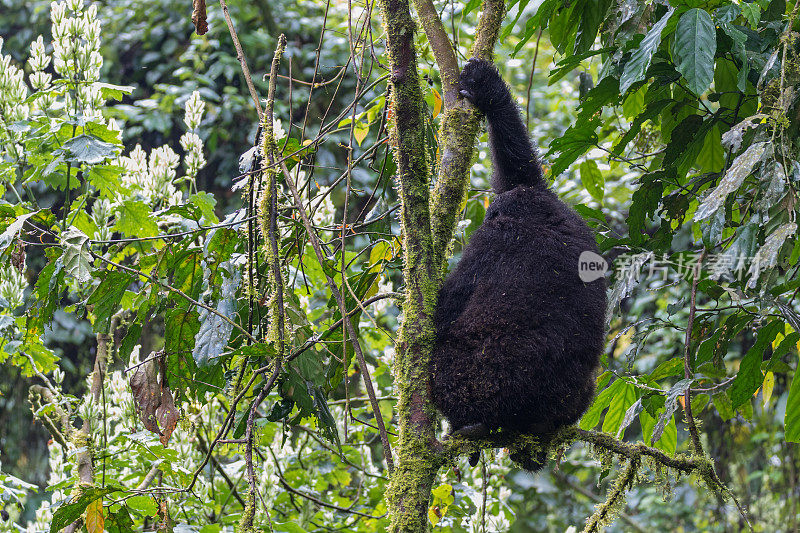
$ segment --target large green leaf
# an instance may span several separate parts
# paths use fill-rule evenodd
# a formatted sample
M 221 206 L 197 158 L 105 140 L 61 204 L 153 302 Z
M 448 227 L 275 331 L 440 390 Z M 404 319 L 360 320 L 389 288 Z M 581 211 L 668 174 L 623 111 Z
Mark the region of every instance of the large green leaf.
M 610 404 L 602 425 L 602 431 L 607 433 L 616 434 L 629 408 L 633 405 L 636 400 L 636 388 L 632 385 L 622 380 L 617 380 L 622 382 L 617 391 L 611 399 Z
M 158 234 L 158 227 L 152 216 L 151 208 L 143 202 L 136 200 L 128 200 L 118 206 L 117 211 L 118 218 L 114 228 L 129 237 L 151 237 Z
M 95 316 L 94 331 L 102 333 L 108 333 L 112 316 L 118 309 L 119 304 L 126 289 L 133 280 L 133 277 L 127 273 L 115 271 L 106 271 L 102 281 L 89 298 L 86 304 L 94 306 L 93 312 Z
M 574 49 L 574 54 L 580 54 L 584 53 L 590 49 L 596 39 L 598 30 L 611 4 L 611 0 L 592 0 L 587 2 L 582 12 L 577 31 Z
M 697 95 L 701 95 L 710 85 L 713 78 L 714 68 L 714 55 L 716 51 L 716 30 L 712 18 L 704 9 L 692 8 L 685 12 L 681 17 L 676 28 L 675 39 L 673 47 L 673 56 L 677 69 L 688 82 L 688 88 Z
M 62 145 L 63 150 L 67 152 L 67 161 L 74 163 L 96 164 L 101 163 L 117 154 L 119 146 L 103 141 L 94 136 L 84 134 L 73 138 Z
M 620 79 L 620 93 L 624 94 L 632 84 L 643 79 L 652 59 L 653 55 L 658 48 L 661 42 L 661 35 L 675 9 L 671 7 L 666 14 L 650 29 L 641 42 L 638 48 L 635 50 L 626 64 Z
M 114 488 L 87 487 L 82 489 L 80 496 L 68 503 L 64 504 L 57 508 L 53 515 L 50 528 L 50 533 L 57 533 L 80 518 L 83 513 L 91 503 L 109 493 L 114 492 Z

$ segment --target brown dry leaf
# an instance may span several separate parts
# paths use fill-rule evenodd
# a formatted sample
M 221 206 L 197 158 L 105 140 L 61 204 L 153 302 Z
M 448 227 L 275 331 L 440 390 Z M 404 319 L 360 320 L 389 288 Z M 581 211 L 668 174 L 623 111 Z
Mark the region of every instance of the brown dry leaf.
M 162 400 L 161 388 L 157 379 L 157 369 L 156 362 L 153 358 L 140 365 L 135 369 L 130 379 L 130 384 L 132 391 L 136 408 L 140 418 L 147 430 L 161 435 L 157 421 L 156 411 L 161 404 Z
M 165 386 L 162 391 L 161 402 L 155 413 L 160 424 L 163 429 L 160 439 L 161 443 L 166 446 L 176 426 L 179 416 L 178 411 L 175 407 L 173 397 L 169 388 Z

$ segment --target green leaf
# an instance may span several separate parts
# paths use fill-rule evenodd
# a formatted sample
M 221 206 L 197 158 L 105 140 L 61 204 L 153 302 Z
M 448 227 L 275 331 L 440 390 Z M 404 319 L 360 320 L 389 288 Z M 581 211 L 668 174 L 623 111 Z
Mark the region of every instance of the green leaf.
M 652 120 L 659 116 L 663 109 L 672 102 L 671 100 L 663 99 L 648 104 L 646 110 L 637 116 L 631 124 L 630 128 L 625 134 L 614 146 L 612 150 L 615 154 L 621 154 L 626 145 L 638 135 L 644 122 L 648 120 Z
M 735 414 L 734 410 L 727 392 L 722 392 L 712 396 L 712 400 L 717 411 L 723 421 L 731 420 Z
M 633 84 L 644 79 L 645 74 L 651 62 L 653 55 L 660 45 L 662 32 L 674 11 L 674 8 L 670 7 L 666 14 L 650 29 L 625 65 L 623 72 L 620 78 L 620 94 L 626 93 L 629 87 Z
M 195 341 L 195 336 L 198 332 L 200 328 L 197 312 L 176 309 L 168 312 L 165 322 L 165 331 L 164 335 L 165 349 L 166 353 L 191 353 L 194 347 Z
M 695 164 L 701 172 L 716 173 L 723 171 L 725 163 L 725 153 L 721 141 L 721 135 L 719 125 L 715 125 L 706 136 Z
M 118 153 L 119 146 L 103 141 L 93 135 L 83 134 L 66 141 L 62 146 L 67 155 L 66 160 L 73 163 L 98 164 L 103 162 L 107 159 L 113 157 Z
M 133 277 L 127 273 L 115 271 L 106 271 L 102 281 L 91 295 L 87 301 L 87 305 L 94 305 L 93 312 L 95 316 L 94 331 L 101 333 L 108 333 L 112 315 L 117 312 L 121 300 L 127 288 L 133 280 Z
M 760 5 L 756 2 L 749 3 L 747 2 L 741 2 L 739 6 L 745 19 L 749 22 L 751 29 L 756 30 L 758 23 L 760 19 L 761 11 Z
M 644 442 L 652 445 L 670 455 L 674 455 L 677 447 L 677 429 L 674 417 L 671 418 L 669 422 L 665 427 L 660 438 L 653 443 L 652 436 L 656 421 L 647 411 L 642 411 L 639 416 L 642 428 L 643 438 Z
M 761 370 L 761 363 L 766 349 L 772 342 L 778 334 L 784 332 L 784 323 L 780 320 L 774 320 L 759 330 L 756 342 L 745 355 L 741 362 L 736 376 L 729 390 L 732 408 L 736 409 L 744 403 L 748 401 L 763 383 L 764 376 Z
M 138 514 L 144 516 L 157 516 L 158 506 L 152 496 L 139 495 L 137 496 L 133 496 L 127 499 L 126 503 L 129 509 Z
M 596 396 L 594 401 L 590 407 L 583 416 L 579 423 L 580 428 L 586 430 L 592 430 L 599 422 L 603 410 L 607 408 L 614 397 L 627 383 L 619 378 Z
M 217 224 L 219 221 L 215 213 L 216 200 L 214 196 L 204 191 L 199 192 L 188 197 L 188 202 L 193 204 L 200 208 L 203 217 L 208 224 Z
M 123 171 L 122 167 L 111 165 L 95 165 L 86 173 L 86 177 L 92 185 L 100 191 L 101 196 L 108 198 L 115 198 L 123 188 L 120 176 Z
M 129 237 L 152 237 L 158 235 L 158 227 L 152 215 L 150 207 L 142 201 L 134 200 L 128 200 L 116 207 L 117 219 L 114 229 Z
M 716 50 L 716 30 L 712 18 L 705 10 L 697 8 L 691 8 L 681 16 L 676 29 L 673 50 L 673 57 L 677 69 L 687 81 L 689 89 L 698 96 L 705 92 L 711 84 L 714 71 L 714 57 Z
M 619 84 L 618 80 L 612 76 L 606 76 L 600 80 L 596 86 L 587 93 L 579 107 L 576 123 L 579 124 L 592 120 L 601 110 L 605 106 L 614 104 L 619 101 L 620 97 Z
M 574 43 L 578 22 L 578 18 L 585 6 L 587 0 L 579 0 L 570 4 L 564 3 L 559 11 L 552 16 L 549 25 L 549 30 L 551 43 L 559 53 L 564 54 L 567 50 L 571 49 Z
M 568 56 L 555 65 L 557 67 L 550 71 L 548 81 L 548 85 L 552 85 L 564 76 L 570 73 L 581 64 L 581 62 L 588 58 L 601 54 L 613 52 L 615 48 L 609 47 L 594 50 L 590 50 L 581 54 L 576 54 Z
M 130 94 L 135 90 L 135 86 L 122 86 L 99 82 L 95 82 L 94 87 L 100 89 L 102 97 L 105 99 L 112 99 L 121 101 L 124 95 Z
M 608 433 L 615 434 L 619 428 L 629 407 L 636 401 L 636 387 L 619 379 L 622 383 L 617 390 L 608 406 L 608 411 L 603 422 L 603 432 Z
M 588 122 L 583 123 L 579 121 L 574 125 L 567 129 L 561 137 L 556 139 L 551 142 L 547 155 L 559 154 L 551 169 L 551 174 L 554 178 L 559 175 L 565 170 L 579 157 L 585 153 L 588 149 L 597 144 L 598 138 L 595 132 L 595 128 L 599 125 L 599 119 L 596 118 Z
M 64 247 L 63 260 L 64 268 L 66 275 L 74 278 L 81 283 L 87 283 L 92 280 L 91 271 L 91 256 L 86 245 L 89 239 L 85 234 L 76 228 L 72 227 L 61 234 L 60 238 Z
M 575 44 L 573 54 L 583 54 L 591 48 L 597 36 L 598 30 L 611 4 L 611 0 L 589 0 L 582 10 L 580 21 L 578 25 Z
M 588 159 L 580 164 L 580 176 L 583 184 L 592 197 L 599 201 L 602 201 L 604 194 L 604 179 L 594 159 Z

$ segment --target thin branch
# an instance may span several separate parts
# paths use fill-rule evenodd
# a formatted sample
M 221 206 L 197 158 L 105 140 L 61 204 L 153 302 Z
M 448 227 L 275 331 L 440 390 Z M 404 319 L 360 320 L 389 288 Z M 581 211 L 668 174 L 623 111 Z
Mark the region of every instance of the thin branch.
M 694 321 L 696 309 L 696 299 L 697 287 L 700 276 L 698 271 L 695 275 L 692 282 L 691 292 L 690 307 L 685 336 L 684 359 L 684 379 L 692 379 L 694 375 L 691 366 L 691 337 Z M 691 437 L 695 454 L 700 456 L 704 455 L 703 449 L 696 423 L 692 413 L 691 404 L 691 387 L 687 387 L 684 393 L 684 412 Z M 698 263 L 702 262 L 705 253 L 705 249 L 699 256 Z
M 260 121 L 263 113 L 258 94 L 253 83 L 245 55 L 232 22 L 225 0 L 220 0 L 220 4 L 223 12 L 224 17 L 233 41 L 237 54 L 237 58 L 240 62 L 243 74 Z

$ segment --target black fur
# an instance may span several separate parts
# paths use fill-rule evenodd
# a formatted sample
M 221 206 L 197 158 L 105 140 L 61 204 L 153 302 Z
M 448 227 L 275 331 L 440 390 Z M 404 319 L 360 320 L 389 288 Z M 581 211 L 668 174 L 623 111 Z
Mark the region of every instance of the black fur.
M 475 436 L 475 427 L 491 431 L 500 429 L 535 434 L 544 442 L 558 428 L 575 423 L 591 402 L 594 392 L 595 370 L 603 348 L 606 286 L 602 278 L 587 284 L 578 277 L 578 257 L 586 249 L 598 253 L 594 236 L 581 217 L 559 199 L 544 183 L 540 162 L 508 88 L 491 63 L 472 58 L 461 73 L 461 94 L 474 103 L 487 117 L 494 172 L 491 182 L 497 195 L 487 211 L 483 225 L 473 233 L 460 261 L 441 287 L 436 315 L 437 340 L 432 355 L 432 399 L 453 428 Z M 539 454 L 512 457 L 532 471 L 542 467 L 545 455 Z

